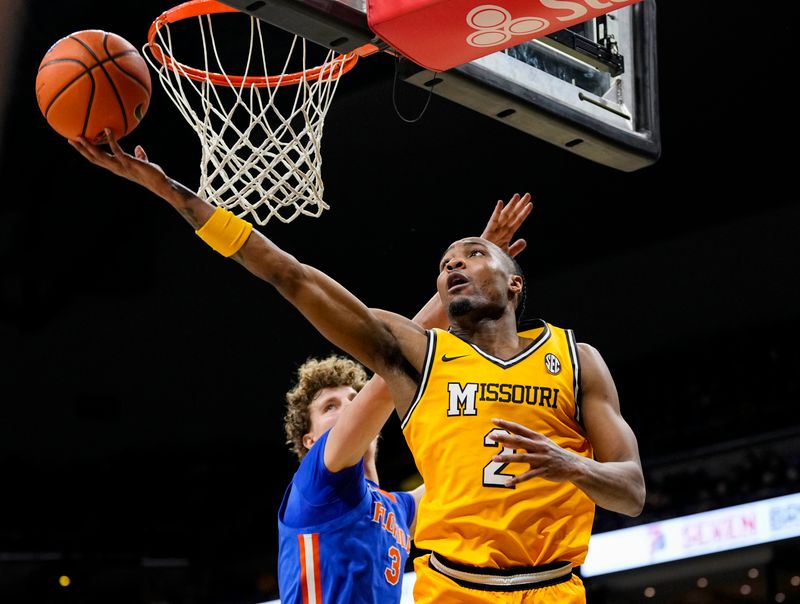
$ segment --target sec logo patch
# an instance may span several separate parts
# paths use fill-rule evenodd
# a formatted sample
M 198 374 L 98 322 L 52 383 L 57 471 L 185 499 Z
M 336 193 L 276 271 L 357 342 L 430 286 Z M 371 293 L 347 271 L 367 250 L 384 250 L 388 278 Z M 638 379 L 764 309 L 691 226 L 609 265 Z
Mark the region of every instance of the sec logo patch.
M 557 356 L 549 352 L 545 357 L 544 362 L 546 369 L 550 374 L 557 375 L 561 370 L 561 363 Z

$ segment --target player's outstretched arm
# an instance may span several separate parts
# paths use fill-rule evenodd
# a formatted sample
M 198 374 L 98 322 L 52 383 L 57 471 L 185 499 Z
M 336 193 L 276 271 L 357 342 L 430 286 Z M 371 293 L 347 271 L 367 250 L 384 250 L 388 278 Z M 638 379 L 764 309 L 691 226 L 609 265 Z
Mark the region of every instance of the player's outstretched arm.
M 397 412 L 402 418 L 407 410 L 403 403 L 394 401 L 384 380 L 375 374 L 344 411 L 328 436 L 324 456 L 325 465 L 331 471 L 335 472 L 354 465 L 362 458 L 371 442 L 375 439 L 397 404 Z M 515 257 L 527 247 L 524 239 L 513 240 L 518 230 L 530 214 L 532 207 L 529 193 L 522 196 L 515 194 L 506 205 L 502 200 L 497 202 L 481 236 Z M 446 328 L 448 324 L 447 316 L 439 297 L 436 293 L 413 318 L 413 322 L 427 329 L 434 327 Z M 415 496 L 421 496 L 422 491 L 418 491 Z
M 492 459 L 505 463 L 517 462 L 530 464 L 529 470 L 508 480 L 508 486 L 537 477 L 557 482 L 570 481 L 582 490 L 601 508 L 635 517 L 641 513 L 645 499 L 645 484 L 635 434 L 621 415 L 617 391 L 607 366 L 598 351 L 589 345 L 582 343 L 578 345 L 582 377 L 582 415 L 588 438 L 594 450 L 594 459 L 587 458 L 561 448 L 552 440 L 517 423 L 496 419 L 492 422 L 509 434 L 494 433 L 491 438 L 511 449 L 521 450 L 523 452 L 497 455 Z
M 238 238 L 229 255 L 258 277 L 271 284 L 315 326 L 320 333 L 336 346 L 345 351 L 376 373 L 397 376 L 400 381 L 404 379 L 396 366 L 404 357 L 415 370 L 420 371 L 426 343 L 424 329 L 397 315 L 387 315 L 381 319 L 339 283 L 317 269 L 302 263 L 280 248 L 245 221 L 235 218 L 234 223 L 239 230 L 233 233 Z M 146 188 L 166 201 L 184 217 L 196 230 L 207 227 L 218 209 L 166 175 L 159 166 L 149 161 L 143 148 L 137 145 L 133 155 L 127 154 L 107 130 L 109 153 L 83 139 L 70 140 L 70 144 L 90 162 Z

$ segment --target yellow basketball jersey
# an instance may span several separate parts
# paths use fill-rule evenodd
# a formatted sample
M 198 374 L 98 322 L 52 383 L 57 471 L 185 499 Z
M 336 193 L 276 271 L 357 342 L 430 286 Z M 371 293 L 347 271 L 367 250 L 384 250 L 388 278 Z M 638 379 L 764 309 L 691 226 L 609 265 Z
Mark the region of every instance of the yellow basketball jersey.
M 533 328 L 519 333 L 533 342 L 511 360 L 499 359 L 447 331 L 435 329 L 428 332 L 428 347 L 420 387 L 402 423 L 404 435 L 427 488 L 418 512 L 414 539 L 417 547 L 434 551 L 453 561 L 469 565 L 497 568 L 540 565 L 559 560 L 571 561 L 575 567 L 584 563 L 596 507 L 590 498 L 570 482 L 558 483 L 535 477 L 512 487 L 503 486 L 507 477 L 528 471 L 528 464 L 502 464 L 492 460 L 502 446 L 488 437 L 497 428 L 490 420 L 496 417 L 516 422 L 546 436 L 567 450 L 589 458 L 594 455 L 580 420 L 580 374 L 574 333 L 539 320 Z

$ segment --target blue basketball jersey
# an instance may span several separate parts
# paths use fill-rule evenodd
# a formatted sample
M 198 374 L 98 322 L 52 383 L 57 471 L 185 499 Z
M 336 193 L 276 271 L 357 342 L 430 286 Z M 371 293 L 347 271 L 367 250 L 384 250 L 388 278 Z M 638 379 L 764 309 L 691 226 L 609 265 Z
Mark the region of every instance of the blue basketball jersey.
M 279 538 L 278 579 L 281 604 L 388 604 L 401 602 L 403 576 L 411 544 L 410 524 L 415 515 L 415 503 L 412 496 L 404 492 L 386 492 L 365 478 L 363 460 L 355 466 L 334 474 L 324 467 L 324 450 L 328 432 L 307 453 L 284 495 L 278 516 Z

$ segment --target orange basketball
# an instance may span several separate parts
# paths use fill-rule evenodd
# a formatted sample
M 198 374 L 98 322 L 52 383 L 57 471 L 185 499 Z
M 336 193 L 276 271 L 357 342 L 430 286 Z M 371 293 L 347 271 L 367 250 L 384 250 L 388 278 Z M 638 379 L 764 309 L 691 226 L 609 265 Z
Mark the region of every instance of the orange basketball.
M 121 36 L 100 30 L 83 30 L 71 34 L 59 40 L 47 51 L 40 64 L 36 80 L 36 96 L 40 110 L 52 128 L 66 138 L 84 137 L 96 144 L 105 142 L 104 128 L 110 128 L 116 138 L 122 138 L 136 128 L 144 116 L 149 106 L 152 88 L 148 64 L 138 49 Z

